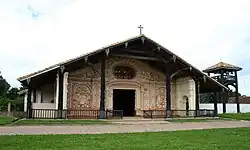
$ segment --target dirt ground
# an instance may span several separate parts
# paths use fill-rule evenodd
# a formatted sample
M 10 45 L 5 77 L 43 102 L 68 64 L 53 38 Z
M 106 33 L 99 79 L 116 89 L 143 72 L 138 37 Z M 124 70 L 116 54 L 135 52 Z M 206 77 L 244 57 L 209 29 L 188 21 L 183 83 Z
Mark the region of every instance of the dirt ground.
M 163 131 L 186 130 L 204 129 L 219 128 L 227 128 L 246 127 L 250 127 L 250 121 L 222 121 L 200 122 L 194 122 L 178 123 L 160 122 L 162 121 L 156 122 L 146 122 L 148 121 L 141 123 L 136 122 L 134 124 L 133 122 L 124 124 L 124 123 L 107 124 L 103 125 L 97 125 L 67 126 L 66 125 L 60 126 L 4 126 L 0 127 L 0 135 L 10 135 L 23 134 L 27 135 L 38 134 L 93 134 L 114 133 L 119 133 L 142 132 L 150 132 Z

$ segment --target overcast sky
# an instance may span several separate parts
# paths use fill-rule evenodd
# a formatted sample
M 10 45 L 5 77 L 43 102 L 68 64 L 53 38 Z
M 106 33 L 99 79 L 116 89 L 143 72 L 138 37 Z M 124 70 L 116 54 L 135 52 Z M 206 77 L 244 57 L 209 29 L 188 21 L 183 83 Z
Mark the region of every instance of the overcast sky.
M 139 35 L 138 25 L 142 24 L 144 26 L 143 33 L 200 69 L 204 69 L 221 61 L 233 64 L 244 68 L 239 74 L 239 92 L 243 94 L 250 95 L 250 19 L 250 0 L 237 0 L 233 1 L 227 0 L 174 0 L 153 0 L 128 0 L 124 1 L 110 0 L 22 0 L 0 0 L 0 70 L 2 74 L 12 86 L 20 86 L 16 78 L 62 61 L 94 50 L 107 45 L 135 36 Z

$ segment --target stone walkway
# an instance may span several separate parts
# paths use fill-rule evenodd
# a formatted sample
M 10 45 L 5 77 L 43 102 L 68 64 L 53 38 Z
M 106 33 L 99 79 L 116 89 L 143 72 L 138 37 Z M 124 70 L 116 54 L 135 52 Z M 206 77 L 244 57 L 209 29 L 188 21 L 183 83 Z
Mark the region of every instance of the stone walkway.
M 250 121 L 211 121 L 213 122 L 209 122 L 177 123 L 148 123 L 146 122 L 138 124 L 117 124 L 99 125 L 95 125 L 73 126 L 4 126 L 0 127 L 0 135 L 8 135 L 23 134 L 27 135 L 42 134 L 91 134 L 114 133 L 118 133 L 141 132 L 148 132 L 163 131 L 186 130 L 204 129 L 219 128 L 227 128 L 246 127 L 250 127 Z

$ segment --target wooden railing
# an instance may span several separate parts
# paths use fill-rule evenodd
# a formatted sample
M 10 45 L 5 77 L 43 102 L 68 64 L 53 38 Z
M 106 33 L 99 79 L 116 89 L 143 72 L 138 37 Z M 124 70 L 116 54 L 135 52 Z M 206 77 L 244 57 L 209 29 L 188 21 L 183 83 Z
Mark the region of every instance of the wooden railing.
M 203 109 L 205 110 L 167 110 L 169 111 L 163 110 L 143 110 L 143 117 L 146 118 L 164 118 L 168 117 L 175 118 L 181 117 L 179 118 L 186 117 L 214 117 L 216 115 L 214 110 L 209 110 Z
M 106 110 L 106 119 L 122 119 L 123 117 L 123 111 L 121 110 Z
M 37 119 L 98 119 L 100 116 L 100 110 L 64 110 L 46 109 L 33 109 L 32 112 L 32 118 Z M 122 110 L 107 110 L 105 111 L 106 117 L 107 119 L 116 118 L 122 119 L 123 118 L 123 114 Z
M 64 110 L 44 109 L 33 109 L 32 112 L 32 118 L 37 119 L 96 119 L 100 118 L 100 110 Z M 202 110 L 167 110 L 169 111 L 163 110 L 142 110 L 142 117 L 147 118 L 162 118 L 169 117 L 173 118 L 184 117 L 213 117 L 216 115 L 214 110 L 210 110 L 204 109 Z M 121 110 L 105 110 L 105 113 L 106 119 L 122 119 L 123 117 L 123 111 Z

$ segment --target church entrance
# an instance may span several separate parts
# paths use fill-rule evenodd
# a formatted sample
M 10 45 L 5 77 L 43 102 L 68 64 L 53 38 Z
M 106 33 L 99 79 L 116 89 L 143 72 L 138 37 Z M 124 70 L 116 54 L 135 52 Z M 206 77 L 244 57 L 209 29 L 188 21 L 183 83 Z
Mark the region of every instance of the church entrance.
M 123 116 L 134 116 L 135 114 L 135 90 L 125 89 L 114 89 L 113 92 L 113 110 L 123 110 Z

